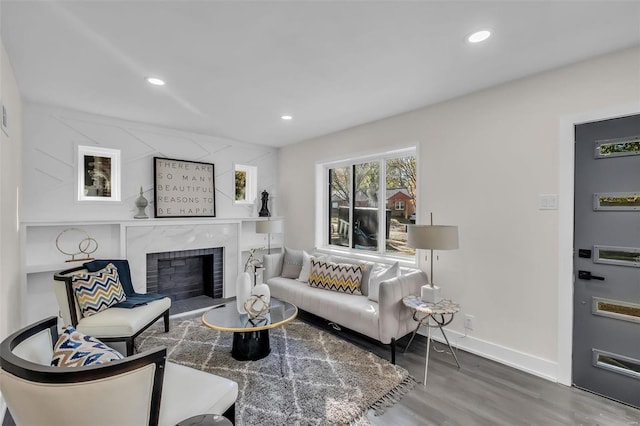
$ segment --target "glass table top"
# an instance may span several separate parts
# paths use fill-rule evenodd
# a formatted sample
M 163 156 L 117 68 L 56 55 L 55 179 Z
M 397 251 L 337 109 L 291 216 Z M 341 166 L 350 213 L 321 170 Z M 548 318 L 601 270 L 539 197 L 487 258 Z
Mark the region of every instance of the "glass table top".
M 249 319 L 247 314 L 240 314 L 237 309 L 235 297 L 234 299 L 224 304 L 215 307 L 203 314 L 202 319 L 203 324 L 215 330 L 235 332 L 247 332 L 264 330 L 280 326 L 292 320 L 297 316 L 298 310 L 296 306 L 290 303 L 271 298 L 269 309 L 269 313 L 263 318 Z

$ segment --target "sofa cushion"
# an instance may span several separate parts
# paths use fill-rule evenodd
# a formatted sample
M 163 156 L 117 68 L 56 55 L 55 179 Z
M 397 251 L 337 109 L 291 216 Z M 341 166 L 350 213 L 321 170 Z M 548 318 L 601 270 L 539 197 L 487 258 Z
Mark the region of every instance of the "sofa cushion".
M 141 306 L 130 309 L 126 308 L 112 307 L 92 316 L 81 318 L 76 326 L 77 330 L 85 334 L 101 338 L 114 337 L 127 337 L 132 336 L 146 326 L 154 319 L 162 315 L 171 305 L 171 299 L 168 297 L 153 301 Z
M 303 251 L 303 261 L 301 270 L 299 275 L 297 278 L 298 281 L 306 283 L 308 281 L 310 273 L 311 265 L 310 261 L 311 257 L 306 251 Z
M 335 263 L 311 257 L 311 270 L 308 282 L 309 286 L 319 288 L 357 295 L 362 295 L 360 288 L 362 277 L 363 266 L 359 264 Z
M 380 284 L 384 281 L 397 277 L 399 274 L 399 263 L 397 262 L 390 266 L 388 265 L 383 265 L 377 264 L 371 272 L 369 282 L 369 291 L 368 298 L 372 301 L 379 302 L 379 290 Z
M 72 327 L 67 327 L 59 337 L 54 346 L 54 350 L 51 362 L 51 366 L 68 367 L 74 367 L 103 364 L 115 360 L 124 359 L 123 355 L 103 343 L 97 339 L 79 332 Z
M 119 279 L 118 269 L 110 262 L 106 267 L 95 272 L 84 273 L 73 276 L 72 281 L 72 285 L 76 299 L 83 317 L 87 317 L 98 313 L 126 299 L 123 287 Z
M 272 297 L 292 303 L 300 309 L 331 321 L 375 339 L 379 339 L 379 332 L 378 303 L 371 301 L 365 296 L 355 296 L 350 294 L 335 292 L 300 284 L 290 279 L 275 277 L 269 280 L 268 284 L 271 290 Z
M 281 276 L 287 278 L 291 278 L 296 279 L 299 277 L 303 264 L 303 250 L 296 250 L 290 249 L 285 247 L 284 252 L 284 256 L 282 269 Z

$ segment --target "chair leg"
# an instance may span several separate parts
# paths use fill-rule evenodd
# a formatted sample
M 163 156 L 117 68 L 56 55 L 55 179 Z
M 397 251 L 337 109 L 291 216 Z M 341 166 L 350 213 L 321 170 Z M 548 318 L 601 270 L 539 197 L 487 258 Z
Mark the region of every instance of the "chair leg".
M 164 314 L 164 329 L 165 333 L 168 332 L 169 332 L 169 324 L 170 320 L 169 309 L 167 309 L 167 310 Z
M 127 352 L 126 356 L 132 356 L 134 353 L 134 345 L 133 338 L 129 338 L 125 339 L 126 348 L 126 352 Z
M 395 365 L 396 363 L 395 359 L 396 355 L 396 339 L 394 338 L 392 338 L 390 343 L 391 349 L 391 363 Z
M 235 425 L 235 403 L 225 411 L 222 415 L 224 417 L 231 421 L 231 423 Z

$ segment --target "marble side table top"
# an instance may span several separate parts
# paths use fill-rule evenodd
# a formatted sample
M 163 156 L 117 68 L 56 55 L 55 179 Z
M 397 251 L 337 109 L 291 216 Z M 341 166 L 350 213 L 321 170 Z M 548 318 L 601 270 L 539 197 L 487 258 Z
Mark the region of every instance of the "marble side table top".
M 459 312 L 460 308 L 459 304 L 455 303 L 450 300 L 444 299 L 436 303 L 431 303 L 423 301 L 419 296 L 411 295 L 403 298 L 403 304 L 412 310 L 429 315 L 446 314 L 453 314 Z

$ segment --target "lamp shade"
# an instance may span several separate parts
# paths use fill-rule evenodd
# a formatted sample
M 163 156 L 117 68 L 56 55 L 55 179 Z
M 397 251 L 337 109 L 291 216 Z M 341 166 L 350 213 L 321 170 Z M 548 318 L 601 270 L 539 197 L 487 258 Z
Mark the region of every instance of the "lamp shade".
M 264 220 L 256 222 L 256 233 L 265 234 L 283 233 L 283 221 L 279 220 Z
M 458 226 L 432 225 L 408 225 L 407 246 L 412 248 L 438 250 L 450 250 L 458 248 Z

